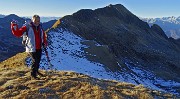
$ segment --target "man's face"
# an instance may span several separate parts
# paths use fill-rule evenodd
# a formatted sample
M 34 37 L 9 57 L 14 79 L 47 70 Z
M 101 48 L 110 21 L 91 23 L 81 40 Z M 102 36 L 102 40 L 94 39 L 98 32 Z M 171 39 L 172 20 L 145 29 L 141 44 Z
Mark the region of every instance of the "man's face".
M 33 22 L 35 26 L 38 26 L 40 23 L 40 18 L 36 18 L 32 20 L 34 21 Z

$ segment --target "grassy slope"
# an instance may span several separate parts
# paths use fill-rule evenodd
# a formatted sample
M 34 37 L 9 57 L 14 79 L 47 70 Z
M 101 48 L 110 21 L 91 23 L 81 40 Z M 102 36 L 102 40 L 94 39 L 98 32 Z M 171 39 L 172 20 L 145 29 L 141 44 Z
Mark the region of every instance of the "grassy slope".
M 50 75 L 45 72 L 46 71 L 41 70 L 42 74 L 43 72 L 45 76 L 40 78 L 42 79 L 38 80 L 31 79 L 30 74 L 30 68 L 26 67 L 24 63 L 24 59 L 28 55 L 24 53 L 21 53 L 7 60 L 0 63 L 0 98 L 13 98 L 17 99 L 26 98 L 30 99 L 39 98 L 50 98 L 57 99 L 61 98 L 66 99 L 87 99 L 91 98 L 100 99 L 119 99 L 123 98 L 144 99 L 153 99 L 154 97 L 158 97 L 171 98 L 174 96 L 170 94 L 165 94 L 161 92 L 155 91 L 145 88 L 141 85 L 136 86 L 132 84 L 122 82 L 103 80 L 98 79 L 90 77 L 89 76 L 73 72 L 61 71 L 56 72 Z

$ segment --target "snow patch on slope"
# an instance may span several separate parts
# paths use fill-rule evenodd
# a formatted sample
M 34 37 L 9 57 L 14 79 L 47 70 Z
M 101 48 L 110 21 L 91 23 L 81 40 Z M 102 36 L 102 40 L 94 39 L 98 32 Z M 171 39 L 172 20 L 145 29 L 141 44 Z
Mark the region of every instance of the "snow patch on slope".
M 125 72 L 127 77 L 128 74 L 128 78 L 129 78 L 127 82 L 130 81 L 132 82 L 130 83 L 137 83 L 142 84 L 147 87 L 153 89 L 159 90 L 167 92 L 169 92 L 179 95 L 179 94 L 180 93 L 176 92 L 176 88 L 180 88 L 180 83 L 178 82 L 173 81 L 169 80 L 168 81 L 158 77 L 155 75 L 150 71 L 145 70 L 138 67 L 143 67 L 141 66 L 136 66 L 139 64 L 135 64 L 130 61 L 126 59 L 125 58 L 126 62 L 124 63 L 128 66 L 127 67 L 132 71 L 128 73 L 126 72 Z
M 107 73 L 103 67 L 103 64 L 87 60 L 85 56 L 86 51 L 85 53 L 82 49 L 87 48 L 89 47 L 80 43 L 86 40 L 72 33 L 67 31 L 61 32 L 63 30 L 57 30 L 60 32 L 49 32 L 49 34 L 48 34 L 50 42 L 48 50 L 50 58 L 51 58 L 51 63 L 55 69 L 59 70 L 70 71 L 74 71 L 79 73 L 83 73 L 89 75 L 93 77 L 105 79 L 114 79 L 114 77 L 111 72 Z M 48 65 L 45 54 L 43 53 L 42 57 L 41 66 L 42 67 L 46 69 L 47 69 Z M 101 45 L 97 43 L 96 46 L 101 46 Z

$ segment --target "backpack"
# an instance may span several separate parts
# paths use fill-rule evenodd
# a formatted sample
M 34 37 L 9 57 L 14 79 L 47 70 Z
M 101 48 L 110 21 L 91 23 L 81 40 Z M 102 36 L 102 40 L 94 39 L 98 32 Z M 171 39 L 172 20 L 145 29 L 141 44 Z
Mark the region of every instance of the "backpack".
M 22 37 L 22 45 L 26 47 L 27 45 L 28 32 L 30 27 L 33 26 L 31 24 L 31 20 L 29 19 L 27 20 L 26 20 L 24 25 L 25 25 L 27 29 L 26 30 L 23 34 Z M 40 25 L 39 25 L 42 30 L 42 24 L 40 22 Z M 40 32 L 40 34 L 41 34 L 41 33 Z
M 23 33 L 22 38 L 22 44 L 23 46 L 27 46 L 27 40 L 29 28 L 31 24 L 30 25 L 31 21 L 30 19 L 27 19 L 25 22 L 24 26 L 26 26 L 26 31 Z

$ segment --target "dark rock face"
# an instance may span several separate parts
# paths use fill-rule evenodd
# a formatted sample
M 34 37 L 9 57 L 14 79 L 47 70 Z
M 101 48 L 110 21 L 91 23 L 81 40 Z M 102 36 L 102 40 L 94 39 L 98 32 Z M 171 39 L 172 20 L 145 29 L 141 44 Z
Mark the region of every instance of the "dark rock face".
M 95 10 L 85 9 L 79 11 L 71 15 L 61 18 L 61 24 L 58 25 L 59 28 L 64 28 L 68 30 L 89 40 L 94 40 L 100 43 L 108 46 L 110 50 L 116 57 L 120 61 L 125 63 L 124 59 L 128 58 L 130 60 L 134 63 L 140 64 L 134 66 L 140 67 L 153 72 L 157 76 L 167 80 L 171 80 L 172 79 L 180 83 L 180 77 L 177 75 L 180 75 L 179 70 L 180 72 L 180 46 L 176 43 L 174 43 L 174 40 L 169 40 L 163 31 L 158 25 L 154 25 L 151 27 L 145 22 L 141 21 L 139 18 L 134 15 L 123 6 L 119 4 L 115 5 L 110 5 L 104 8 L 100 8 Z M 163 75 L 166 74 L 166 77 Z
M 164 37 L 165 38 L 167 38 L 167 36 L 166 36 L 164 31 L 163 31 L 161 27 L 156 24 L 153 24 L 153 26 L 151 26 L 151 29 L 156 32 L 160 35 Z
M 176 41 L 179 45 L 180 47 L 180 39 L 177 39 Z

